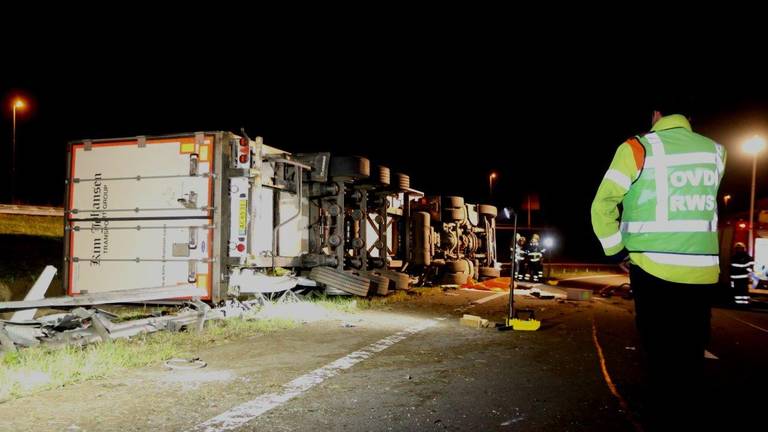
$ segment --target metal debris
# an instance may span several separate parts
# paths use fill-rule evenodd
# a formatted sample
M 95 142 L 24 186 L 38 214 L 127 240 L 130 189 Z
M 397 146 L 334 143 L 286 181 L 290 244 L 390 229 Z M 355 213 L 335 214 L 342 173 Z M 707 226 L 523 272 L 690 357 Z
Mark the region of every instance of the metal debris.
M 0 351 L 12 351 L 20 347 L 29 347 L 43 344 L 52 347 L 71 345 L 82 346 L 87 344 L 132 337 L 137 335 L 162 331 L 202 331 L 206 321 L 239 317 L 247 319 L 253 317 L 269 301 L 262 296 L 250 301 L 229 300 L 214 308 L 196 298 L 177 304 L 179 309 L 173 313 L 119 322 L 118 316 L 94 307 L 96 304 L 125 303 L 127 298 L 145 298 L 149 297 L 168 298 L 168 290 L 159 290 L 159 293 L 151 294 L 148 289 L 130 291 L 129 293 L 104 293 L 97 295 L 16 302 L 0 303 L 0 312 L 4 309 L 21 310 L 39 307 L 41 302 L 47 302 L 45 306 L 62 307 L 66 305 L 75 307 L 64 313 L 48 315 L 35 319 L 26 319 L 22 321 L 0 320 Z M 187 287 L 174 287 L 176 293 L 198 293 Z M 296 296 L 283 296 L 282 302 L 295 302 L 301 299 Z
M 167 368 L 175 370 L 189 370 L 203 368 L 207 366 L 207 363 L 203 361 L 198 358 L 184 359 L 177 358 L 173 358 L 166 361 L 164 364 Z

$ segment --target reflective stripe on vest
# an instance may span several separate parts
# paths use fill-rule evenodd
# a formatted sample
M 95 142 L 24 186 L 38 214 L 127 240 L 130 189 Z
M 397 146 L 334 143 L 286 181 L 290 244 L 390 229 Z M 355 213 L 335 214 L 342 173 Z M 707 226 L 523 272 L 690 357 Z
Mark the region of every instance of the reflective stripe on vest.
M 656 222 L 666 222 L 668 219 L 668 212 L 669 192 L 666 160 L 664 146 L 658 135 L 654 133 L 650 133 L 646 137 L 651 144 L 653 153 L 653 157 L 657 160 L 656 166 L 654 167 L 655 171 L 656 193 Z
M 609 169 L 603 178 L 611 180 L 617 184 L 625 190 L 629 190 L 632 182 L 630 178 L 626 175 L 619 171 L 614 169 Z
M 631 233 L 668 232 L 717 232 L 717 220 L 673 220 L 675 221 L 635 222 L 621 222 L 621 231 Z
M 617 232 L 612 235 L 607 237 L 600 238 L 598 239 L 604 249 L 609 249 L 621 243 L 622 237 L 620 232 Z
M 654 262 L 662 264 L 680 265 L 694 267 L 706 267 L 719 265 L 719 257 L 716 255 L 690 255 L 670 253 L 663 253 L 645 252 L 644 255 Z
M 643 167 L 650 168 L 655 168 L 658 166 L 662 165 L 666 167 L 682 165 L 697 164 L 706 163 L 717 164 L 717 155 L 712 153 L 695 152 L 693 153 L 679 154 L 659 156 L 648 156 Z M 653 134 L 655 139 L 659 139 L 657 135 Z M 652 137 L 648 136 L 650 142 Z

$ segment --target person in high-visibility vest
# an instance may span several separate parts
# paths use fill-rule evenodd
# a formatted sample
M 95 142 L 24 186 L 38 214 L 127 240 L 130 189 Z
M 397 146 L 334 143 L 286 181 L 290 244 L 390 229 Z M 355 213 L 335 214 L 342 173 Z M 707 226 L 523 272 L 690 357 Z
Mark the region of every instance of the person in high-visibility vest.
M 527 273 L 526 238 L 517 233 L 517 240 L 514 249 L 514 258 L 516 267 L 516 271 L 515 278 L 518 280 L 522 280 L 524 276 Z
M 730 285 L 732 289 L 734 304 L 741 306 L 745 306 L 749 304 L 750 300 L 749 290 L 748 288 L 750 275 L 753 271 L 754 261 L 752 257 L 746 252 L 746 247 L 743 243 L 739 242 L 734 245 L 734 252 L 731 257 L 730 274 Z
M 539 242 L 540 238 L 539 234 L 533 234 L 527 250 L 528 264 L 528 272 L 533 282 L 539 282 L 543 280 L 543 264 L 542 262 L 544 249 L 542 249 Z
M 678 397 L 688 397 L 700 380 L 703 369 L 705 347 L 709 339 L 711 320 L 711 301 L 719 276 L 717 199 L 718 189 L 724 172 L 726 156 L 724 147 L 712 140 L 693 131 L 687 117 L 676 107 L 653 112 L 651 131 L 628 139 L 619 146 L 609 167 L 601 181 L 591 207 L 592 227 L 606 255 L 615 257 L 616 261 L 629 260 L 630 283 L 634 295 L 636 324 L 649 370 L 651 388 L 659 391 L 655 400 L 662 410 L 678 404 L 664 406 L 663 400 Z

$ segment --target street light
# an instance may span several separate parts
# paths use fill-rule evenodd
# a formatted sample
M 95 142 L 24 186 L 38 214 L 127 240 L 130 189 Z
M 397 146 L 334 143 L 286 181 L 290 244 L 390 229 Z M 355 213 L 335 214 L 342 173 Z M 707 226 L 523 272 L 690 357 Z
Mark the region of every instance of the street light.
M 548 249 L 552 248 L 554 245 L 554 239 L 550 237 L 548 237 L 543 239 L 543 245 Z
M 20 98 L 16 98 L 12 105 L 13 118 L 12 127 L 12 157 L 11 180 L 11 203 L 14 203 L 15 199 L 15 162 L 16 158 L 15 154 L 16 140 L 16 114 L 17 110 L 23 109 L 25 105 L 24 101 Z
M 748 246 L 749 254 L 753 256 L 754 230 L 753 220 L 754 208 L 755 192 L 757 156 L 764 148 L 766 144 L 763 138 L 756 135 L 744 143 L 742 147 L 745 153 L 753 155 L 753 166 L 752 175 L 751 192 L 749 216 L 749 242 Z
M 493 190 L 493 181 L 496 177 L 497 176 L 495 172 L 494 172 L 489 175 L 489 189 L 490 195 L 492 198 Z

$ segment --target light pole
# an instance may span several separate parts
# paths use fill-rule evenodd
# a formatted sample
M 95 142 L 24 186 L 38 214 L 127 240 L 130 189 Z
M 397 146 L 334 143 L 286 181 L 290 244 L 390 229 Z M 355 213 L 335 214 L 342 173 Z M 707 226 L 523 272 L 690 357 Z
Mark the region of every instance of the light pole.
M 755 195 L 757 155 L 762 151 L 766 144 L 763 138 L 756 135 L 745 142 L 742 148 L 748 154 L 753 155 L 753 160 L 750 203 L 749 218 L 748 250 L 750 255 L 753 255 L 754 231 L 754 226 L 753 222 L 754 218 L 754 207 Z
M 16 98 L 12 105 L 12 119 L 12 156 L 11 179 L 11 203 L 13 204 L 15 200 L 15 183 L 16 179 L 15 172 L 15 162 L 16 158 L 15 154 L 16 142 L 16 115 L 17 109 L 23 109 L 25 105 L 24 101 L 20 98 Z
M 496 177 L 497 176 L 495 172 L 494 172 L 489 175 L 489 192 L 490 198 L 492 198 L 493 190 L 493 182 Z

